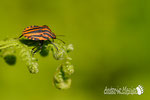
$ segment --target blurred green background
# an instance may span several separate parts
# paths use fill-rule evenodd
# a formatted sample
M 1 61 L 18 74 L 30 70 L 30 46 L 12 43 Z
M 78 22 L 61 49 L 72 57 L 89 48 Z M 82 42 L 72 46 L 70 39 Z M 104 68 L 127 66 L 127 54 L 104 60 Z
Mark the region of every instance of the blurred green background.
M 52 82 L 54 73 L 60 62 L 53 59 L 51 53 L 46 57 L 42 57 L 38 54 L 35 56 L 39 58 L 39 74 L 30 74 L 24 63 L 18 57 L 17 62 L 14 66 L 10 66 L 0 57 L 0 100 L 110 100 L 108 99 L 117 100 L 141 100 L 149 98 L 150 88 L 149 84 L 150 82 L 150 62 L 150 45 L 149 47 L 150 41 L 150 1 L 148 0 L 7 0 L 2 0 L 0 4 L 0 39 L 19 37 L 22 33 L 23 29 L 31 25 L 48 25 L 56 35 L 65 35 L 65 37 L 59 37 L 67 43 L 72 43 L 74 46 L 74 51 L 69 55 L 73 58 L 72 63 L 75 68 L 75 72 L 72 78 L 72 85 L 70 89 L 66 90 L 59 90 L 54 87 Z M 136 87 L 141 84 L 144 88 L 144 93 L 141 95 L 104 95 L 105 86 L 110 87 L 120 87 L 124 86 L 131 87 Z

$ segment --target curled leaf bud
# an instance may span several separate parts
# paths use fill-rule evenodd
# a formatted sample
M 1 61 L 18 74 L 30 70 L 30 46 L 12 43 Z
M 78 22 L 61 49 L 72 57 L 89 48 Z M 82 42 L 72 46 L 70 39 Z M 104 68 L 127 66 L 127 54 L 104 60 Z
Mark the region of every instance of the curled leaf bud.
M 66 57 L 66 60 L 70 60 L 69 61 L 73 59 L 70 57 Z
M 56 83 L 60 83 L 64 81 L 63 80 L 62 72 L 59 70 L 55 73 L 54 80 Z
M 66 89 L 70 88 L 71 84 L 71 80 L 70 77 L 74 72 L 74 68 L 72 64 L 71 66 L 71 63 L 67 61 L 68 62 L 66 62 L 60 66 L 57 70 L 57 71 L 54 76 L 54 86 L 55 84 L 56 88 L 61 89 Z
M 30 73 L 34 74 L 38 73 L 39 69 L 38 71 L 38 64 L 35 62 L 31 62 L 33 63 L 28 63 L 28 65 L 27 65 L 30 72 Z
M 65 77 L 70 77 L 74 72 L 74 66 L 69 63 L 68 65 L 67 63 L 62 66 Z
M 37 64 L 38 59 L 37 59 L 31 56 L 33 55 L 29 52 L 32 50 L 28 49 L 28 47 L 26 45 L 20 44 L 19 47 L 21 49 L 20 54 L 23 60 L 25 61 L 29 71 L 30 71 L 30 73 L 34 74 L 38 73 L 39 69 L 38 71 L 38 62 Z
M 71 79 L 69 78 L 70 79 L 66 79 L 65 81 L 58 83 L 59 82 L 54 82 L 54 85 L 57 87 L 55 88 L 62 89 L 66 89 L 70 88 L 71 84 Z
M 74 50 L 72 49 L 74 49 L 72 44 L 69 44 L 66 49 L 67 49 L 67 51 L 68 53 L 72 51 Z
M 57 60 L 63 60 L 64 58 L 64 51 L 65 50 L 61 49 L 57 52 L 55 51 L 53 54 L 54 58 Z

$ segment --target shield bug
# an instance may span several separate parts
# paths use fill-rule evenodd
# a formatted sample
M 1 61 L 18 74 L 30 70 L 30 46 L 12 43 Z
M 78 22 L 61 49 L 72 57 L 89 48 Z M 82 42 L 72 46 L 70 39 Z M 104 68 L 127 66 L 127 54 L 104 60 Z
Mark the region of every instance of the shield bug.
M 39 50 L 36 50 L 33 52 L 34 49 L 38 47 L 40 47 L 40 50 L 42 48 L 43 44 L 44 41 L 48 41 L 55 46 L 56 49 L 58 50 L 58 49 L 54 43 L 50 40 L 51 38 L 54 42 L 54 38 L 55 39 L 61 40 L 64 44 L 65 42 L 60 39 L 56 38 L 56 36 L 47 25 L 40 26 L 32 25 L 34 26 L 30 26 L 24 29 L 24 32 L 23 30 L 21 37 L 20 35 L 19 39 L 23 36 L 28 39 L 36 41 L 40 41 L 39 45 L 35 47 L 32 49 L 33 55 Z

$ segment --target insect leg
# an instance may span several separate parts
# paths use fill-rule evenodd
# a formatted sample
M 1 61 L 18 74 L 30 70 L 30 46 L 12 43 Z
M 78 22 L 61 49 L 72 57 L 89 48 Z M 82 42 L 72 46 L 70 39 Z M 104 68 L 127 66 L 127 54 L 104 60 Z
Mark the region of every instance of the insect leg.
M 31 53 L 32 53 L 34 49 L 38 47 L 40 45 L 36 46 L 33 48 L 32 49 Z
M 23 35 L 23 34 L 18 38 L 19 40 Z
M 58 38 L 55 39 L 57 39 L 64 43 L 64 44 L 66 43 L 62 40 Z
M 34 49 L 39 47 L 39 46 L 40 45 L 36 46 L 32 49 L 31 53 L 33 57 L 34 55 L 38 50 L 39 49 L 37 49 L 33 52 Z
M 32 54 L 33 57 L 34 55 L 38 50 L 42 49 L 43 45 L 43 41 L 44 43 L 43 39 L 42 41 L 40 41 L 39 45 L 33 48 L 32 51 L 33 53 Z M 33 51 L 36 47 L 37 49 L 33 52 Z M 37 48 L 38 47 L 40 46 L 40 49 Z
M 19 38 L 13 38 L 16 39 L 20 39 L 23 35 L 23 33 L 20 37 L 19 35 Z

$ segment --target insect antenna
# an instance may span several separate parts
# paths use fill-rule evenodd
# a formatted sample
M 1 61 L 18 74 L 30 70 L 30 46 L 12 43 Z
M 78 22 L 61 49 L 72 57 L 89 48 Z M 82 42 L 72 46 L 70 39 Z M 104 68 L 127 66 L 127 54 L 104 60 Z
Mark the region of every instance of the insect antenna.
M 58 52 L 58 49 L 56 45 L 52 42 L 50 43 L 54 45 L 53 46 L 57 49 Z
M 64 35 L 55 35 L 58 36 L 66 36 Z
M 64 44 L 66 43 L 62 40 L 58 38 L 55 39 L 57 39 L 64 43 Z

